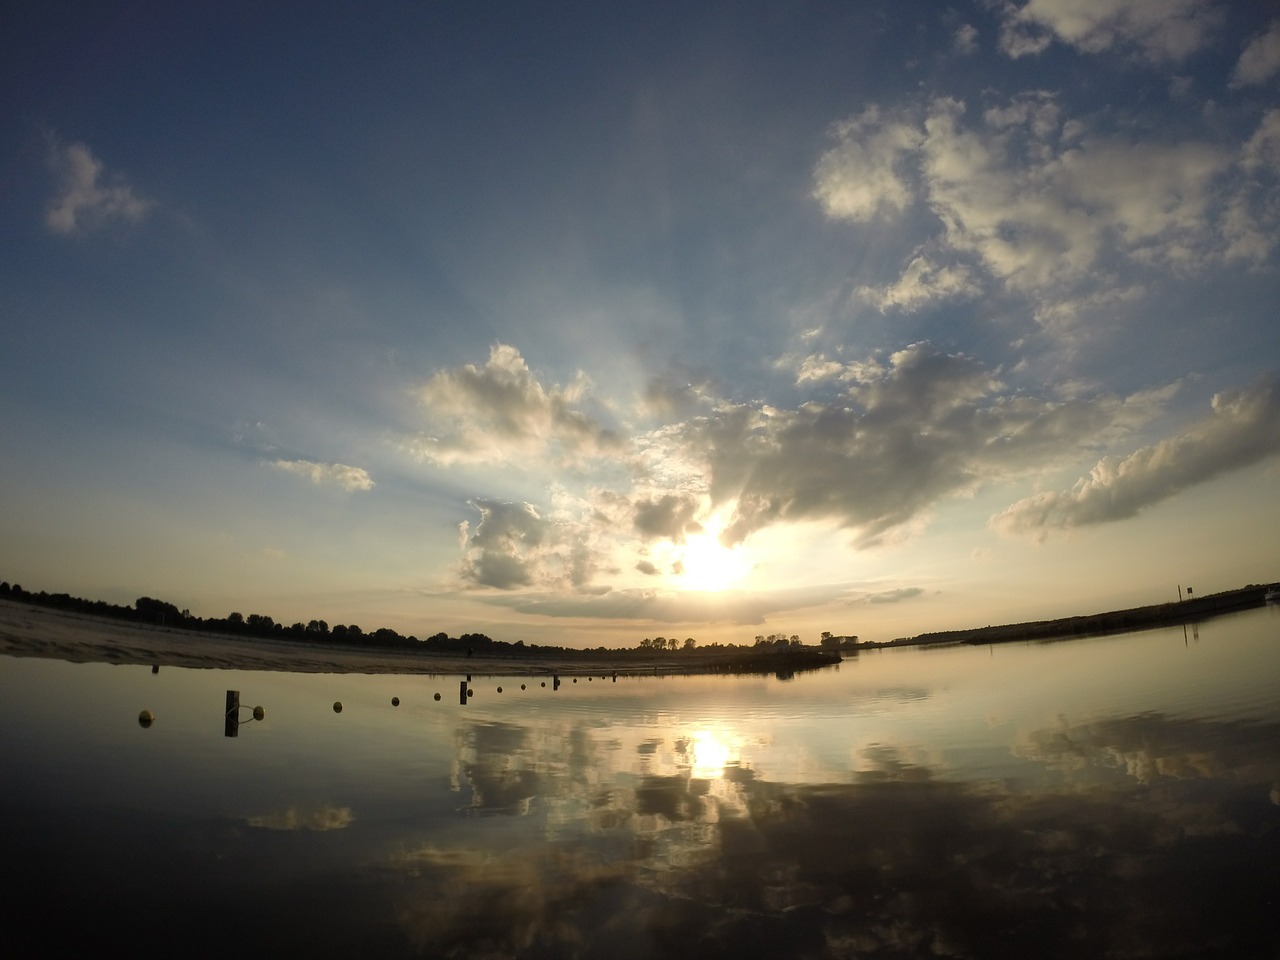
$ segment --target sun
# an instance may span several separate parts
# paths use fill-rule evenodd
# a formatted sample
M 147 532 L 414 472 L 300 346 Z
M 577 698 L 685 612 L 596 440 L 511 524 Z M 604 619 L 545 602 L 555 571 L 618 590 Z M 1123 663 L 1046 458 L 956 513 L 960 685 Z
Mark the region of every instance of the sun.
M 688 590 L 702 592 L 719 592 L 734 586 L 750 572 L 751 565 L 743 547 L 724 547 L 713 532 L 707 531 L 687 537 L 683 547 L 677 551 L 673 569 L 681 586 Z

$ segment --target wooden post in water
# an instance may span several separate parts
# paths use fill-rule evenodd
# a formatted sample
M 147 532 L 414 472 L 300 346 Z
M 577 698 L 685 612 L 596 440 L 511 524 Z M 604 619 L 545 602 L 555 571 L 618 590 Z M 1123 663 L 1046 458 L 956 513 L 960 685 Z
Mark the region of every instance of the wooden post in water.
M 234 737 L 238 736 L 239 714 L 239 691 L 233 690 L 226 690 L 226 704 L 224 737 Z
M 467 705 L 467 681 L 465 680 L 460 681 L 460 705 Z

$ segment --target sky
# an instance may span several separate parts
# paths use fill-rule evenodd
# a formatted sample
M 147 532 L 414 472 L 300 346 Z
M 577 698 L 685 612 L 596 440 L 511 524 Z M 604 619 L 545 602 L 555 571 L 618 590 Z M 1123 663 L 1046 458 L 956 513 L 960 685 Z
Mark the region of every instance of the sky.
M 210 618 L 236 611 L 296 620 L 577 646 L 632 646 L 653 635 L 736 643 L 779 632 L 815 644 L 823 631 L 870 640 L 1108 610 L 1280 579 L 1280 9 L 1271 3 L 1197 0 L 1007 0 L 839 3 L 255 4 L 8 4 L 0 17 L 0 578 L 27 588 L 126 603 L 151 595 Z

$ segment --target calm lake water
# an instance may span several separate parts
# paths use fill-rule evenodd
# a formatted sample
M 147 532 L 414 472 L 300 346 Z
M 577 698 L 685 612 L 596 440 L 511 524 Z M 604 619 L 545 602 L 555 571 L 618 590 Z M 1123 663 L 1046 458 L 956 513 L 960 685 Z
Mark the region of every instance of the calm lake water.
M 564 678 L 558 690 L 540 680 L 472 677 L 470 701 L 460 704 L 459 677 L 312 675 L 118 666 L 0 657 L 3 827 L 0 851 L 11 891 L 0 899 L 4 956 L 112 954 L 111 944 L 173 956 L 594 957 L 1280 957 L 1280 611 L 1275 605 L 1189 627 L 1047 644 L 867 652 L 834 669 L 792 678 Z M 225 735 L 226 690 L 240 691 L 242 724 Z

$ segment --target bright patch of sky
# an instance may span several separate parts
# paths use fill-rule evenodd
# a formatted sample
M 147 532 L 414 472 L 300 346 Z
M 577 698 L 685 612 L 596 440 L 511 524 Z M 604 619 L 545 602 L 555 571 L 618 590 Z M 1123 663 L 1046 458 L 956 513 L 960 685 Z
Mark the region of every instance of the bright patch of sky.
M 428 634 L 482 631 L 500 639 L 630 646 L 654 634 L 736 641 L 781 631 L 815 643 L 821 630 L 879 639 L 933 629 L 1079 613 L 1280 579 L 1280 253 L 1280 16 L 1270 4 L 1198 0 L 985 0 L 973 3 L 414 5 L 283 7 L 96 4 L 76 16 L 30 3 L 0 14 L 0 129 L 7 147 L 0 198 L 0 304 L 6 331 L 0 358 L 0 577 L 27 587 L 126 602 L 150 594 L 211 617 L 235 610 Z

